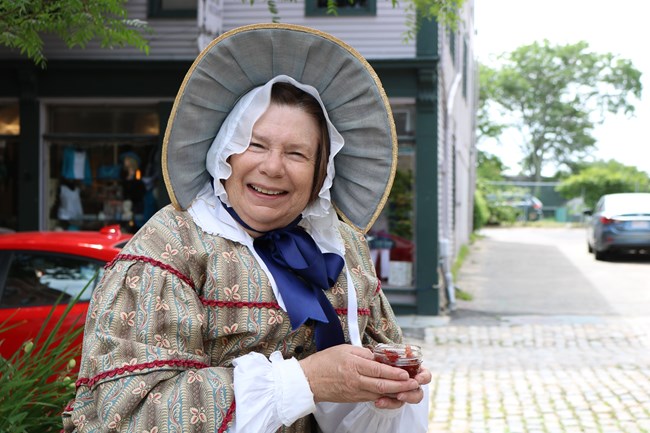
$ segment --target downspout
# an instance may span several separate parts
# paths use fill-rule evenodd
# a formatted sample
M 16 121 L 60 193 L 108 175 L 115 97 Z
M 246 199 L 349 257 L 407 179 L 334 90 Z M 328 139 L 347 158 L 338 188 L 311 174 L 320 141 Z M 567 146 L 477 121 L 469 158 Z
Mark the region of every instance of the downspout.
M 452 240 L 447 237 L 454 234 L 451 231 L 451 224 L 446 217 L 447 226 L 444 231 L 443 236 L 439 241 L 439 253 L 443 276 L 445 284 L 444 285 L 446 292 L 447 306 L 450 311 L 454 311 L 456 302 L 455 295 L 455 288 L 453 280 L 452 267 L 453 262 L 452 245 Z M 449 149 L 451 145 L 452 137 L 452 131 L 451 122 L 455 100 L 455 96 L 462 79 L 462 74 L 457 72 L 446 98 L 446 113 L 447 121 L 445 127 L 445 146 Z M 451 174 L 448 174 L 445 195 L 449 193 L 451 185 L 456 179 L 450 178 Z M 455 202 L 450 204 L 455 207 Z M 451 173 L 455 172 L 452 167 Z

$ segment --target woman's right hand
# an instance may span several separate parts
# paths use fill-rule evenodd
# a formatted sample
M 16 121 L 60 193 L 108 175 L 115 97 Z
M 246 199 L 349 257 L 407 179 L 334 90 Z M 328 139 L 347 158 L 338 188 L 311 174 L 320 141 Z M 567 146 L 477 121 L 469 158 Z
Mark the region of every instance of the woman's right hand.
M 313 393 L 315 402 L 352 402 L 375 401 L 382 397 L 391 397 L 394 408 L 400 407 L 404 403 L 394 399 L 395 394 L 419 389 L 420 384 L 415 379 L 409 378 L 407 371 L 374 361 L 372 352 L 365 348 L 345 344 L 332 347 L 318 352 L 300 361 L 301 366 Z

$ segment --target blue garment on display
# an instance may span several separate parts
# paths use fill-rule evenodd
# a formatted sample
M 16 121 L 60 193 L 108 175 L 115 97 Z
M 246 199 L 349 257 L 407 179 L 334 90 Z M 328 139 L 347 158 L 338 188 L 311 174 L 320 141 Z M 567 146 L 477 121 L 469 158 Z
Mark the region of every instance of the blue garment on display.
M 303 217 L 299 216 L 286 227 L 261 233 L 247 225 L 234 210 L 224 204 L 224 208 L 229 212 L 231 216 L 245 228 L 263 234 L 254 240 L 254 248 L 265 263 L 273 276 L 286 307 L 293 331 L 310 319 L 315 322 L 315 342 L 318 350 L 345 343 L 344 334 L 337 314 L 324 292 L 334 285 L 344 265 L 344 259 L 335 253 L 322 253 L 313 238 L 298 224 Z
M 92 182 L 92 176 L 89 158 L 86 151 L 80 151 L 76 150 L 72 147 L 66 147 L 63 151 L 63 159 L 61 172 L 61 176 L 66 179 L 72 179 L 83 180 L 86 185 L 90 185 Z

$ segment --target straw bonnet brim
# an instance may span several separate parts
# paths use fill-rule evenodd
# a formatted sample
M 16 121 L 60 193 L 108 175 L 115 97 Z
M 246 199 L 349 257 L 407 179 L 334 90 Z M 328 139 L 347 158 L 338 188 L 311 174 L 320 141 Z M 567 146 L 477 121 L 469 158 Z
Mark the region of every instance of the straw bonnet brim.
M 374 70 L 357 51 L 331 35 L 306 27 L 284 24 L 256 24 L 238 28 L 225 33 L 214 40 L 200 53 L 186 75 L 174 103 L 163 142 L 162 166 L 165 183 L 172 205 L 178 209 L 187 209 L 210 177 L 206 169 L 206 154 L 224 120 L 240 97 L 254 88 L 263 85 L 275 76 L 284 74 L 317 89 L 333 124 L 346 141 L 335 160 L 336 173 L 331 191 L 333 205 L 341 218 L 363 232 L 368 231 L 385 205 L 394 177 L 397 160 L 397 138 L 388 99 Z

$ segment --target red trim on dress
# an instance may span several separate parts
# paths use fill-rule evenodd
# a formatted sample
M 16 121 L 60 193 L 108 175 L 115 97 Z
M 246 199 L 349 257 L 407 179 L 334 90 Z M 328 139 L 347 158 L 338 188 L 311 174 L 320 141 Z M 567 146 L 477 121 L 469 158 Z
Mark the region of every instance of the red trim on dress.
M 194 282 L 188 277 L 170 265 L 146 256 L 126 254 L 118 254 L 112 261 L 106 264 L 105 268 L 111 267 L 115 262 L 123 260 L 128 260 L 145 262 L 165 270 L 173 274 L 190 286 L 195 290 Z M 258 308 L 281 309 L 277 302 L 254 302 L 232 301 L 226 301 L 207 299 L 203 297 L 199 296 L 201 303 L 206 306 L 232 308 Z M 359 308 L 357 314 L 369 316 L 371 310 Z M 339 308 L 335 311 L 341 315 L 347 315 L 347 308 Z M 381 281 L 379 281 L 375 292 L 376 295 L 381 289 Z
M 90 388 L 96 384 L 100 380 L 129 372 L 157 367 L 165 367 L 169 366 L 178 367 L 185 367 L 197 369 L 206 368 L 210 365 L 201 362 L 188 360 L 176 360 L 158 360 L 140 364 L 128 365 L 101 373 L 91 378 L 79 378 L 76 382 L 77 387 L 84 385 L 88 386 Z
M 357 314 L 361 316 L 370 316 L 370 309 L 366 308 L 358 308 L 357 310 Z M 348 313 L 348 309 L 346 308 L 335 308 L 335 312 L 340 315 L 347 315 Z
M 381 280 L 379 280 L 374 294 L 376 295 L 377 294 L 381 291 Z
M 202 297 L 199 297 L 203 305 L 215 307 L 236 308 L 258 308 L 281 309 L 280 305 L 276 302 L 254 302 L 232 301 L 227 301 L 207 299 Z M 370 316 L 370 309 L 366 308 L 358 308 L 357 311 L 358 315 L 365 316 Z M 335 308 L 335 312 L 340 315 L 347 315 L 349 309 L 345 308 Z
M 68 412 L 73 410 L 74 408 L 75 399 L 72 399 L 66 406 L 63 410 L 63 412 Z
M 128 260 L 145 262 L 174 274 L 176 276 L 187 284 L 194 289 L 195 289 L 194 283 L 191 278 L 190 278 L 171 266 L 167 264 L 162 262 L 146 256 L 126 254 L 118 254 L 111 262 L 107 263 L 105 267 L 106 269 L 112 266 L 115 262 L 124 260 L 128 262 Z
M 213 306 L 231 308 L 242 308 L 246 307 L 253 308 L 261 308 L 280 309 L 280 305 L 276 302 L 255 302 L 233 301 L 225 301 L 219 300 L 207 299 L 203 297 L 199 297 L 202 304 L 208 306 Z
M 235 400 L 233 400 L 226 414 L 222 423 L 217 432 L 217 433 L 221 433 L 225 432 L 228 426 L 228 424 L 231 420 L 235 412 L 236 404 L 235 405 Z

